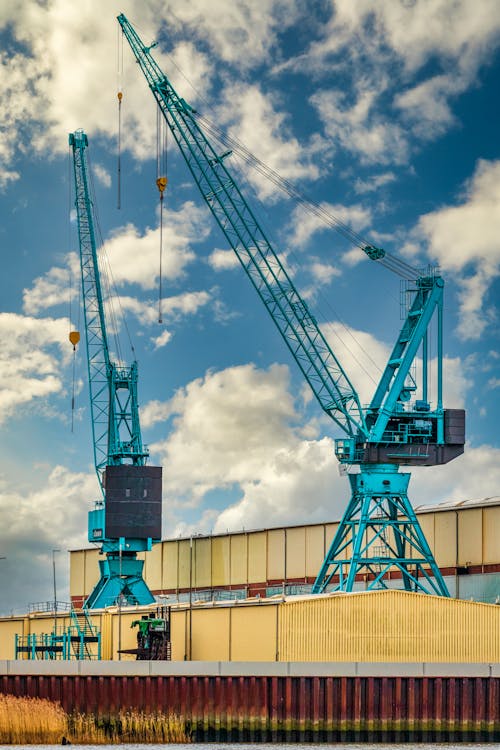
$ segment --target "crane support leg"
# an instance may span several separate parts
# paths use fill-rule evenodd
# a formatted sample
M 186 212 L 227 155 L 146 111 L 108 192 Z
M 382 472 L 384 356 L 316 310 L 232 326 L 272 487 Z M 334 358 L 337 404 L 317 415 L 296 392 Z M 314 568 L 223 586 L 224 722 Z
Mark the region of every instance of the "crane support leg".
M 84 609 L 97 609 L 116 604 L 122 597 L 128 605 L 151 605 L 155 600 L 142 576 L 144 561 L 137 558 L 135 554 L 108 554 L 105 560 L 99 561 L 100 573 L 100 580 L 84 604 Z
M 349 475 L 352 492 L 352 496 L 313 587 L 313 593 L 323 593 L 327 590 L 350 592 L 354 590 L 356 581 L 363 581 L 366 590 L 388 588 L 388 580 L 402 578 L 405 590 L 449 597 L 448 590 L 408 498 L 407 491 L 410 474 L 399 474 L 397 466 L 385 464 L 361 465 L 360 473 Z

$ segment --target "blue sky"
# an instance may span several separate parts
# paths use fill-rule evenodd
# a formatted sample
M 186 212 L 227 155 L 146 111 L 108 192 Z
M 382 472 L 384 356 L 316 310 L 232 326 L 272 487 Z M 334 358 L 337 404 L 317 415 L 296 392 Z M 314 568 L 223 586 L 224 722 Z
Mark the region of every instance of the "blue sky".
M 416 265 L 438 262 L 446 281 L 445 340 L 445 406 L 467 408 L 467 450 L 449 466 L 414 471 L 409 492 L 415 505 L 498 495 L 500 456 L 497 432 L 499 387 L 500 149 L 498 141 L 500 54 L 500 19 L 496 0 L 379 0 L 317 0 L 239 0 L 185 0 L 79 4 L 78 14 L 64 0 L 18 1 L 2 3 L 0 75 L 0 178 L 2 269 L 0 324 L 0 417 L 3 450 L 0 455 L 0 557 L 1 613 L 25 611 L 28 603 L 52 598 L 52 549 L 56 549 L 59 598 L 68 599 L 68 550 L 86 546 L 86 515 L 99 493 L 93 465 L 84 346 L 76 356 L 76 405 L 71 432 L 72 350 L 68 341 L 71 268 L 75 285 L 77 243 L 71 205 L 68 133 L 82 127 L 87 133 L 104 245 L 140 369 L 139 385 L 143 432 L 153 463 L 164 466 L 164 536 L 338 519 L 348 498 L 347 481 L 339 476 L 333 452 L 334 426 L 319 410 L 261 303 L 204 206 L 171 138 L 168 142 L 168 182 L 164 220 L 163 325 L 158 325 L 159 223 L 156 177 L 156 117 L 153 99 L 125 42 L 122 73 L 116 69 L 121 50 L 115 15 L 124 11 L 145 41 L 158 40 L 155 57 L 184 98 L 298 188 L 372 242 Z M 400 327 L 399 279 L 368 259 L 233 156 L 228 162 L 263 224 L 365 402 L 369 399 Z M 116 207 L 117 85 L 123 88 L 121 210 Z M 118 325 L 124 360 L 133 360 L 122 323 Z M 74 288 L 71 309 L 76 324 L 78 299 Z

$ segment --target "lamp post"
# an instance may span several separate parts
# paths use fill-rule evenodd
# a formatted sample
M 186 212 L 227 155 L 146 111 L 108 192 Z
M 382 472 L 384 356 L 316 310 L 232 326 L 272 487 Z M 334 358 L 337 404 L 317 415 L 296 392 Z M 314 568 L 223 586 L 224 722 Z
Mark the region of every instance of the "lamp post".
M 56 579 L 55 556 L 56 553 L 60 552 L 60 549 L 52 549 L 52 556 L 53 578 L 53 582 L 54 604 L 54 638 L 57 633 L 57 600 Z
M 122 638 L 122 622 L 121 599 L 122 596 L 121 591 L 121 587 L 117 603 L 118 607 L 118 660 L 121 660 L 122 656 L 121 654 Z M 119 542 L 119 569 L 120 585 L 122 578 L 122 550 L 124 542 L 124 538 L 120 537 Z

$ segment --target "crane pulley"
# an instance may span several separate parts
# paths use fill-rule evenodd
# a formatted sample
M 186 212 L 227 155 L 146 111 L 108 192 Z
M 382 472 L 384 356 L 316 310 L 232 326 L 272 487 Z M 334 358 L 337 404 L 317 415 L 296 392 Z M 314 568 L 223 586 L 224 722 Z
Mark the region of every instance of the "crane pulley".
M 207 122 L 175 90 L 150 53 L 152 46 L 146 47 L 126 17 L 121 13 L 118 21 L 166 122 L 207 205 L 269 313 L 322 408 L 346 435 L 335 441 L 336 456 L 344 466 L 359 466 L 359 473 L 349 475 L 352 495 L 313 587 L 314 592 L 333 590 L 352 591 L 357 581 L 363 580 L 366 588 L 385 588 L 390 576 L 401 577 L 405 589 L 448 596 L 447 588 L 407 496 L 409 474 L 399 473 L 399 466 L 426 466 L 446 463 L 462 453 L 465 439 L 465 414 L 461 409 L 444 409 L 442 405 L 442 318 L 443 280 L 435 270 L 420 274 L 402 261 L 369 243 L 359 245 L 372 260 L 383 263 L 411 282 L 413 299 L 390 358 L 369 407 L 363 410 L 358 394 L 271 244 L 251 207 L 227 167 L 228 151 L 221 156 L 206 134 L 214 129 L 201 126 Z M 427 399 L 427 382 L 430 365 L 427 341 L 430 323 L 436 313 L 438 320 L 437 404 L 433 409 Z M 415 388 L 409 371 L 422 350 L 423 391 L 421 399 L 409 402 Z M 337 228 L 348 237 L 352 235 L 341 222 Z M 287 183 L 284 187 L 291 196 L 298 192 Z M 262 169 L 262 162 L 252 159 Z

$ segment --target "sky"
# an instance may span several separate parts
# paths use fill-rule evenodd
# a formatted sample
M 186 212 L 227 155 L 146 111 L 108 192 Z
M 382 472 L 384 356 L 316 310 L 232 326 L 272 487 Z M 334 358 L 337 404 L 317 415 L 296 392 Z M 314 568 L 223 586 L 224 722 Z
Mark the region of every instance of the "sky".
M 413 470 L 409 493 L 414 506 L 500 495 L 499 395 L 500 157 L 499 139 L 500 19 L 497 0 L 258 0 L 84 1 L 76 9 L 63 0 L 3 0 L 0 9 L 0 238 L 2 259 L 0 333 L 0 614 L 23 613 L 31 603 L 52 600 L 55 565 L 58 600 L 69 601 L 69 550 L 87 547 L 87 513 L 100 496 L 93 461 L 85 346 L 80 344 L 74 356 L 67 336 L 71 328 L 83 326 L 78 281 L 78 253 L 68 134 L 82 127 L 87 134 L 103 246 L 102 263 L 110 268 L 124 321 L 114 320 L 108 303 L 109 329 L 121 342 L 111 355 L 126 362 L 138 361 L 142 432 L 154 465 L 163 465 L 163 537 L 338 520 L 349 498 L 348 481 L 339 475 L 332 442 L 342 435 L 316 403 L 269 316 L 205 206 L 172 138 L 167 136 L 167 186 L 163 216 L 161 325 L 158 321 L 160 277 L 160 212 L 156 185 L 157 119 L 154 100 L 117 27 L 116 16 L 123 11 L 146 43 L 157 42 L 153 55 L 183 98 L 297 188 L 365 238 L 415 266 L 438 265 L 445 280 L 444 406 L 467 410 L 467 443 L 464 455 L 446 466 Z M 399 278 L 373 262 L 234 155 L 226 161 L 360 395 L 368 403 L 401 326 Z M 120 209 L 117 178 L 118 90 L 122 90 Z

